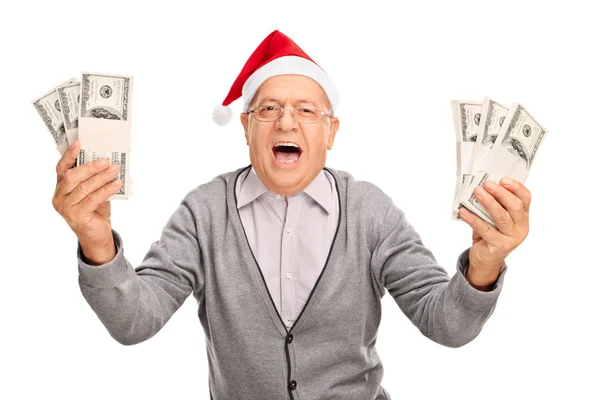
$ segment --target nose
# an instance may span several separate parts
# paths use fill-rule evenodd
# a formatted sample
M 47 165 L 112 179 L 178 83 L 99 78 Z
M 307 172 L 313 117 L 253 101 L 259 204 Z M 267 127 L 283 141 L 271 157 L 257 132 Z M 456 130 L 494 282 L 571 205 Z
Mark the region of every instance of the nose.
M 294 120 L 292 113 L 294 108 L 287 106 L 282 108 L 283 114 L 277 121 L 277 125 L 280 130 L 284 131 L 288 131 L 297 130 L 298 122 Z

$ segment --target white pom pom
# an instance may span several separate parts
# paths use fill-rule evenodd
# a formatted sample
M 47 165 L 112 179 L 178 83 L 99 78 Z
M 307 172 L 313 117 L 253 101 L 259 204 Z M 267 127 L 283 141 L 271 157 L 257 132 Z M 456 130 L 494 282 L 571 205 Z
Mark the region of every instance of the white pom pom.
M 214 107 L 212 114 L 213 119 L 218 125 L 222 126 L 227 124 L 231 120 L 233 113 L 231 107 L 227 106 L 218 105 Z

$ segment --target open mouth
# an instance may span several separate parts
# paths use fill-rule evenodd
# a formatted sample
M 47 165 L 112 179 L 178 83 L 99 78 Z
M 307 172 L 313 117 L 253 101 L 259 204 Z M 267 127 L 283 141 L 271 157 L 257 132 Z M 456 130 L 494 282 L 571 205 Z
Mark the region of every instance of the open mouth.
M 302 148 L 296 143 L 292 142 L 277 142 L 272 148 L 272 153 L 276 162 L 284 166 L 291 166 L 296 164 L 300 159 L 303 152 Z

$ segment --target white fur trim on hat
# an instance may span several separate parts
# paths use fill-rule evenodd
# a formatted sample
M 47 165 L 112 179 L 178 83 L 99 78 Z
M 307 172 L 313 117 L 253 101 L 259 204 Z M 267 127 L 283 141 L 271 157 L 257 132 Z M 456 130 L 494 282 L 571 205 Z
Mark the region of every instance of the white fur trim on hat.
M 309 77 L 316 81 L 324 90 L 329 100 L 333 112 L 336 112 L 339 101 L 339 94 L 331 79 L 320 67 L 313 62 L 305 58 L 296 56 L 283 56 L 275 59 L 264 65 L 253 73 L 246 81 L 242 89 L 243 111 L 247 110 L 256 92 L 262 83 L 271 77 L 279 75 L 295 74 L 302 75 Z

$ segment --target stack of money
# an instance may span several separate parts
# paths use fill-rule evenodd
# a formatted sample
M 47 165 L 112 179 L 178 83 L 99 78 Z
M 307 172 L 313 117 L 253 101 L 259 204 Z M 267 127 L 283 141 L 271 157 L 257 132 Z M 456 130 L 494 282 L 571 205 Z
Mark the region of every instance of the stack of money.
M 491 180 L 498 184 L 501 177 L 509 177 L 524 183 L 547 131 L 520 103 L 514 103 L 508 108 L 485 96 L 483 101 L 452 100 L 451 104 L 457 144 L 457 177 L 452 208 L 452 220 L 461 220 L 458 212 L 461 207 L 465 207 L 495 227 L 493 220 L 483 205 L 476 200 L 474 193 L 476 187 L 483 186 L 486 181 Z
M 123 183 L 119 192 L 108 199 L 126 199 L 132 195 L 133 182 L 130 175 L 131 104 L 133 88 L 133 77 L 126 75 L 117 75 L 83 72 L 80 79 L 71 78 L 32 101 L 35 108 L 50 132 L 61 156 L 76 139 L 80 141 L 80 153 L 74 166 L 82 165 L 100 158 L 108 158 L 111 164 L 119 164 L 120 172 L 116 179 L 120 179 Z

